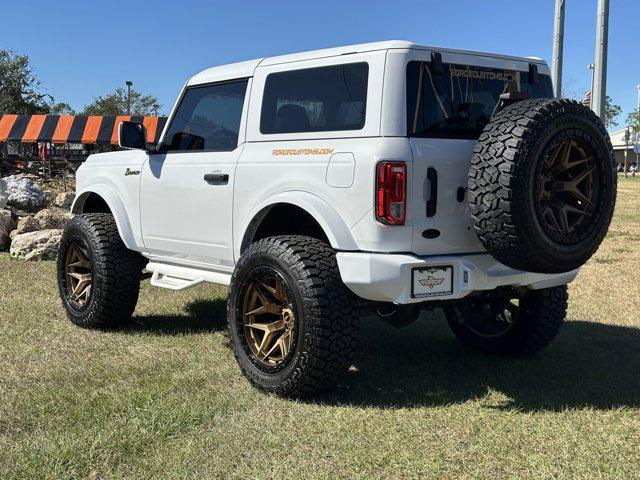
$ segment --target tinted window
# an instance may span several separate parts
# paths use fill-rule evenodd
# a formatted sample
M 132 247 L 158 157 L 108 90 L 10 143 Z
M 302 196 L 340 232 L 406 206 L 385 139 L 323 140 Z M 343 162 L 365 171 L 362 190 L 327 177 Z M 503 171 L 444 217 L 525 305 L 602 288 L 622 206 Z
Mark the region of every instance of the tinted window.
M 229 151 L 234 150 L 237 146 L 239 129 L 247 82 L 243 81 L 190 88 L 186 91 L 168 129 L 164 142 L 167 150 L 206 150 Z
M 261 114 L 260 129 L 263 134 L 323 131 L 355 130 L 362 129 L 365 123 L 368 71 L 367 62 L 274 73 L 267 76 Z
M 412 61 L 407 65 L 407 124 L 409 136 L 476 139 L 491 118 L 498 103 L 500 94 L 512 92 L 525 92 L 532 98 L 545 98 L 553 96 L 551 81 L 548 75 L 539 75 L 539 83 L 530 84 L 528 72 L 513 71 L 461 65 L 443 64 L 443 72 L 439 74 L 432 74 L 429 62 Z

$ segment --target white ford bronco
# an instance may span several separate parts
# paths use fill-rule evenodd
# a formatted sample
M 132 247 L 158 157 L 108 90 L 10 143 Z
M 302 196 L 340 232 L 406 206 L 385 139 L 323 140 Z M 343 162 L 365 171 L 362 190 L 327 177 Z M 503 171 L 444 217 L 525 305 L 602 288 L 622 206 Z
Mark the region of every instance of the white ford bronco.
M 71 320 L 81 327 L 109 328 L 132 319 L 142 278 L 150 274 L 152 285 L 178 291 L 205 282 L 229 285 L 227 309 L 229 337 L 239 366 L 253 385 L 265 391 L 288 396 L 311 394 L 334 384 L 352 362 L 358 317 L 372 311 L 396 327 L 412 323 L 421 309 L 442 308 L 455 335 L 465 344 L 495 353 L 518 355 L 535 353 L 553 340 L 566 316 L 567 285 L 598 247 L 609 227 L 617 189 L 612 148 L 603 123 L 583 104 L 553 97 L 549 68 L 542 60 L 422 46 L 398 40 L 266 58 L 206 69 L 186 82 L 157 144 L 147 143 L 143 125 L 125 121 L 119 125 L 119 142 L 124 151 L 91 155 L 77 172 L 77 197 L 71 209 L 75 216 L 64 231 L 58 258 L 58 285 L 63 304 Z

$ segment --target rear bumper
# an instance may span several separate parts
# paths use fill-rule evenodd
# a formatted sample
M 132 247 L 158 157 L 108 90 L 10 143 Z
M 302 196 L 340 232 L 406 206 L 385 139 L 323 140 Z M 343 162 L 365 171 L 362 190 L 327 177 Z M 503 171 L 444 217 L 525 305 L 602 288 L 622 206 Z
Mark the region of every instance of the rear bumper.
M 375 301 L 392 302 L 400 304 L 417 303 L 426 301 L 459 299 L 475 291 L 490 290 L 500 286 L 521 286 L 533 289 L 539 289 L 568 284 L 576 277 L 578 270 L 560 274 L 543 274 L 520 271 L 504 266 L 487 254 L 455 256 L 420 257 L 406 254 L 390 254 L 355 252 L 339 252 L 336 257 L 342 279 L 349 289 L 362 298 Z M 452 265 L 453 269 L 452 293 L 444 296 L 430 297 L 412 297 L 412 268 Z

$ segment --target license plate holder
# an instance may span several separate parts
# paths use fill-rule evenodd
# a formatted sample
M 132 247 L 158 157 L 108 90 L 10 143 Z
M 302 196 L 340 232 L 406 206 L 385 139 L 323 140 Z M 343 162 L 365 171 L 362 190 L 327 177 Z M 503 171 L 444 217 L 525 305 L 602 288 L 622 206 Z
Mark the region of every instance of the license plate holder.
M 412 269 L 412 298 L 425 297 L 445 296 L 453 294 L 453 265 L 439 265 L 441 266 L 417 267 Z

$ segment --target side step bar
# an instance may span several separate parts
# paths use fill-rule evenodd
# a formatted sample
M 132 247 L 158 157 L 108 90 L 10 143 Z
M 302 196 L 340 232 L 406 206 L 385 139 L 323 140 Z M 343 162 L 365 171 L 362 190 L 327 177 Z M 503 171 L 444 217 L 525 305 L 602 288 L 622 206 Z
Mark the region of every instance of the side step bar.
M 152 273 L 151 280 L 151 285 L 176 291 L 184 290 L 193 287 L 202 283 L 210 283 L 229 286 L 231 278 L 231 273 L 210 271 L 199 269 L 153 262 L 149 262 L 145 269 Z

